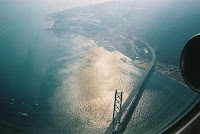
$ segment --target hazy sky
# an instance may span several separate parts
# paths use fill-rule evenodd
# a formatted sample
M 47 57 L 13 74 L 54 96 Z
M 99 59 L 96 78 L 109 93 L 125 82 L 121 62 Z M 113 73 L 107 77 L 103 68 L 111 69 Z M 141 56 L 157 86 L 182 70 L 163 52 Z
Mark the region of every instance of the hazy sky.
M 114 1 L 112 0 L 42 0 L 42 1 L 41 0 L 39 1 L 46 5 L 46 8 L 47 6 L 48 10 L 55 11 L 60 11 L 71 8 L 78 7 L 86 5 L 96 4 L 105 2 L 110 1 Z
M 72 8 L 79 7 L 87 5 L 96 4 L 105 2 L 110 1 L 114 1 L 112 0 L 11 0 L 0 0 L 0 16 L 2 12 L 3 13 L 1 10 L 5 10 L 2 8 L 5 8 L 7 6 L 12 9 L 13 8 L 21 10 L 27 11 L 27 9 L 30 10 L 42 10 L 47 13 L 52 13 L 61 11 Z M 12 8 L 9 6 L 12 5 Z M 26 10 L 24 9 L 27 8 Z

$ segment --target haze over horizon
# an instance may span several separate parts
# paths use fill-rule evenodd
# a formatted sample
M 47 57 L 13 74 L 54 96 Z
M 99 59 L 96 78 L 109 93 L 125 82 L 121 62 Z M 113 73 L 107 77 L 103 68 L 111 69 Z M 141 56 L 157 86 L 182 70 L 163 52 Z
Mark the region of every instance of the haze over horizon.
M 139 134 L 144 133 L 154 133 L 159 132 L 181 117 L 184 114 L 199 100 L 199 95 L 188 88 L 184 83 L 181 76 L 179 66 L 179 56 L 185 42 L 193 35 L 200 30 L 199 8 L 200 4 L 198 0 L 189 1 L 185 0 L 165 0 L 161 1 L 157 0 L 122 0 L 118 1 L 102 0 L 9 0 L 1 0 L 0 9 L 0 109 L 0 131 L 4 133 L 47 133 L 51 134 L 60 133 L 104 133 L 112 120 L 112 115 L 115 90 L 123 91 L 123 104 L 132 91 L 135 99 L 140 88 L 137 88 L 138 83 L 143 83 L 141 98 L 137 103 L 126 132 Z M 155 70 L 150 73 L 147 81 L 143 81 L 143 76 L 152 62 L 153 52 L 149 46 L 156 50 L 156 56 L 157 58 Z

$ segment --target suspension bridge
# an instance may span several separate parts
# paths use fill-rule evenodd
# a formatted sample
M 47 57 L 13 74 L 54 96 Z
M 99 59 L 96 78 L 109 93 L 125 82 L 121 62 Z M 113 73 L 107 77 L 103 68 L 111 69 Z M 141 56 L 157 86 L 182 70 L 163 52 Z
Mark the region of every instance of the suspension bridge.
M 120 94 L 116 89 L 115 96 L 114 106 L 113 115 L 113 119 L 111 123 L 107 129 L 105 133 L 106 134 L 122 134 L 124 131 L 139 101 L 142 95 L 143 91 L 143 90 L 141 87 L 143 83 L 147 80 L 150 74 L 154 69 L 155 68 L 155 64 L 156 58 L 155 51 L 150 45 L 145 42 L 141 40 L 139 40 L 143 43 L 149 48 L 152 54 L 152 60 L 145 71 L 145 72 L 142 77 L 136 84 L 134 88 L 122 106 L 122 94 L 122 92 L 120 97 L 119 94 Z M 132 47 L 134 47 L 132 41 L 131 42 Z M 116 106 L 116 105 L 118 105 L 117 109 Z M 136 37 L 133 38 L 136 39 Z M 121 101 L 119 101 L 120 99 Z
M 122 93 L 120 93 L 117 90 L 115 93 L 115 98 L 113 114 L 113 119 L 111 123 L 107 129 L 105 133 L 106 134 L 111 134 L 115 133 L 118 134 L 122 134 L 127 126 L 130 119 L 142 95 L 143 91 L 141 87 L 142 85 L 149 76 L 154 69 L 155 67 L 156 56 L 155 51 L 150 45 L 142 40 L 135 37 L 129 34 L 109 28 L 106 27 L 89 21 L 83 18 L 79 18 L 83 21 L 90 24 L 103 28 L 107 30 L 112 34 L 116 35 L 117 36 L 114 32 L 117 33 L 131 37 L 135 40 L 138 39 L 150 49 L 152 55 L 152 59 L 150 63 L 147 67 L 143 75 L 140 80 L 136 83 L 134 88 L 131 92 L 126 100 L 122 106 Z M 134 46 L 131 40 L 130 41 L 130 42 L 133 48 L 134 52 L 138 57 L 139 55 L 136 51 Z M 143 59 L 141 56 L 139 57 L 142 59 Z M 121 98 L 120 95 L 121 94 Z

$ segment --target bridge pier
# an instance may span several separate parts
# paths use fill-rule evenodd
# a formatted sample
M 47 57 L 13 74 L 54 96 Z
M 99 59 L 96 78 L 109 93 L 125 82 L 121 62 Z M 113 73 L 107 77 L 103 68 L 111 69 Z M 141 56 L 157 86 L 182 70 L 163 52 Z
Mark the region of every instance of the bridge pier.
M 115 94 L 114 106 L 113 113 L 113 133 L 117 133 L 121 131 L 121 117 L 122 109 L 121 111 L 122 103 L 122 92 L 118 92 L 116 89 Z
M 137 89 L 136 96 L 135 94 L 135 90 L 132 91 L 124 103 L 122 107 L 120 104 L 120 109 L 123 109 L 118 111 L 120 111 L 120 113 L 117 113 L 115 111 L 117 99 L 116 98 L 117 91 L 116 90 L 115 97 L 114 107 L 113 114 L 113 120 L 112 122 L 107 129 L 105 133 L 106 134 L 122 134 L 126 128 L 130 119 L 131 118 L 133 113 L 139 102 L 140 98 L 141 98 L 144 91 L 146 85 L 146 81 L 148 81 L 149 80 L 151 75 L 155 70 L 156 63 L 155 65 L 156 57 L 155 52 L 153 48 L 149 45 L 143 41 L 142 41 L 151 51 L 153 56 L 152 61 L 148 67 L 145 71 L 145 72 L 140 81 L 136 84 L 135 89 Z M 121 114 L 123 114 L 123 119 L 121 119 Z M 121 99 L 122 97 L 122 92 L 121 94 Z M 117 123 L 117 126 L 114 125 Z M 119 102 L 122 103 L 122 102 L 123 101 Z M 116 121 L 117 119 L 118 121 L 118 122 Z M 127 112 L 124 112 L 125 111 Z M 115 115 L 116 114 L 116 117 Z

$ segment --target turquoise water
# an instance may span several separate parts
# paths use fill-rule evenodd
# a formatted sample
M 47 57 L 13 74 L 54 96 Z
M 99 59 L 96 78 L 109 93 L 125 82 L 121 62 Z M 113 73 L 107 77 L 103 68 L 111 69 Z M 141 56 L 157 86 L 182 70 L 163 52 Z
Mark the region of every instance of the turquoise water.
M 46 7 L 44 3 L 37 2 L 14 1 L 10 2 L 5 0 L 0 5 L 0 94 L 0 106 L 2 110 L 0 112 L 0 131 L 6 133 L 103 133 L 112 118 L 112 106 L 114 91 L 116 88 L 120 89 L 122 88 L 128 92 L 133 88 L 136 81 L 142 74 L 142 70 L 135 68 L 132 62 L 128 58 L 123 56 L 119 51 L 110 52 L 101 47 L 89 44 L 90 40 L 86 39 L 72 37 L 62 38 L 58 38 L 45 29 L 52 24 L 46 20 L 46 16 L 52 12 Z M 147 84 L 146 88 L 126 132 L 135 132 L 139 133 L 143 132 L 150 133 L 163 128 L 187 110 L 190 105 L 197 99 L 197 95 L 186 87 L 156 72 Z M 119 58 L 126 58 L 126 63 L 122 62 Z
M 127 128 L 125 132 L 125 134 L 129 133 L 133 133 L 133 132 L 138 134 L 141 133 L 149 134 L 150 133 L 157 133 L 168 127 L 168 125 L 172 125 L 175 121 L 184 115 L 190 108 L 196 104 L 197 100 L 199 100 L 199 95 L 191 90 L 187 87 L 168 77 L 158 72 L 154 72 L 151 77 L 149 81 L 147 83 L 143 94 L 135 110 Z

